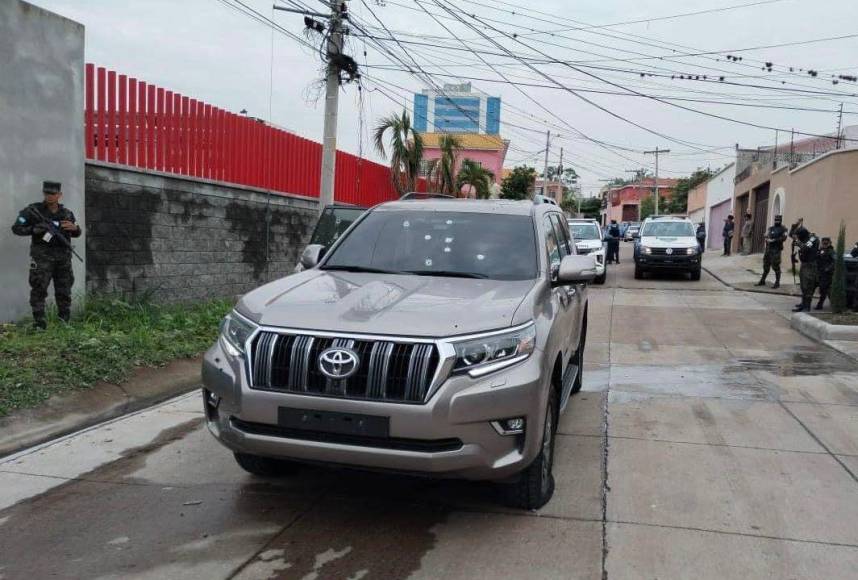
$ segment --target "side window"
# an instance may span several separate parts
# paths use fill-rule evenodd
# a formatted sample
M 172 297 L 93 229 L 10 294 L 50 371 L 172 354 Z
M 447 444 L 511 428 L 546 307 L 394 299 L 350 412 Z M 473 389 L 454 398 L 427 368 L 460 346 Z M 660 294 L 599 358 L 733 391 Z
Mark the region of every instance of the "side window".
M 549 268 L 552 269 L 559 266 L 561 258 L 560 250 L 556 233 L 549 215 L 545 215 L 543 222 L 543 226 L 545 238 L 546 248 L 549 264 Z
M 566 221 L 557 214 L 553 214 L 550 216 L 556 230 L 561 254 L 561 258 L 574 253 L 572 249 L 572 244 L 570 240 L 570 232 Z

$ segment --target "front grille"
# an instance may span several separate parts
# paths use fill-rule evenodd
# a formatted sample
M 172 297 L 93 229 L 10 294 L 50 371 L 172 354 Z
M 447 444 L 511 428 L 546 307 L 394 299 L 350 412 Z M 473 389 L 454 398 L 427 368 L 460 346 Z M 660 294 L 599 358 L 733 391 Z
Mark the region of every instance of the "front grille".
M 660 256 L 669 255 L 676 256 L 676 257 L 688 255 L 685 248 L 671 248 L 671 254 L 667 253 L 668 248 L 651 247 L 651 255 L 662 255 Z
M 430 440 L 388 437 L 375 437 L 359 435 L 350 435 L 281 427 L 274 425 L 243 421 L 233 417 L 230 422 L 234 427 L 246 433 L 265 436 L 349 445 L 407 451 L 431 453 L 460 450 L 463 446 L 462 440 L 455 438 Z
M 300 334 L 286 334 L 264 331 L 257 335 L 251 345 L 251 388 L 301 394 L 405 403 L 421 403 L 425 401 L 439 362 L 439 355 L 434 343 L 405 343 L 381 340 L 361 340 Z M 347 348 L 355 352 L 360 362 L 357 372 L 347 379 L 333 379 L 324 375 L 319 368 L 319 355 L 331 347 Z

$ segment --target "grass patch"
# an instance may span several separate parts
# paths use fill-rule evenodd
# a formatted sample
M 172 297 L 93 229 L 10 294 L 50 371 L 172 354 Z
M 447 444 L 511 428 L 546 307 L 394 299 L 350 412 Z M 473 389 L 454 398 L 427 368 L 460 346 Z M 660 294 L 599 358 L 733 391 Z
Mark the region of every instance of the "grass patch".
M 828 312 L 818 313 L 813 313 L 814 316 L 829 324 L 838 325 L 858 325 L 858 312 L 848 312 L 837 314 Z
M 16 409 L 35 406 L 55 394 L 89 387 L 99 381 L 118 383 L 127 378 L 136 366 L 162 366 L 173 359 L 195 356 L 207 349 L 216 339 L 220 319 L 230 310 L 232 303 L 226 300 L 217 300 L 187 305 L 155 305 L 144 301 L 131 302 L 110 298 L 90 298 L 68 326 L 51 314 L 47 331 L 34 330 L 30 322 L 0 325 L 0 417 Z

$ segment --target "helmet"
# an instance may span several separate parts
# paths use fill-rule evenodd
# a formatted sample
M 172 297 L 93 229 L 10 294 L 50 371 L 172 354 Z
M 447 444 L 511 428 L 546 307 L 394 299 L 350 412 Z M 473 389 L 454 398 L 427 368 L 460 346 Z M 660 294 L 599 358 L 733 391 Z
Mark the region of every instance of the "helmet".
M 781 215 L 775 215 L 774 218 L 774 222 L 777 224 L 781 224 L 783 220 L 783 216 Z
M 802 242 L 807 242 L 810 237 L 810 233 L 805 227 L 801 226 L 795 231 L 796 237 Z

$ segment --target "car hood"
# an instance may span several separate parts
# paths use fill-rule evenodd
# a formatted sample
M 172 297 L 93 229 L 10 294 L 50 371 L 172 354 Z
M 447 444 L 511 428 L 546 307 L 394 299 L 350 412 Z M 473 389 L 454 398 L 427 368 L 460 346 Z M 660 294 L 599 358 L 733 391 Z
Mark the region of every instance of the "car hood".
M 678 248 L 697 247 L 697 241 L 695 237 L 669 237 L 647 236 L 639 238 L 641 245 L 653 247 L 674 248 Z
M 602 240 L 593 239 L 595 240 L 581 240 L 575 242 L 576 247 L 589 250 L 602 248 L 603 244 Z
M 332 272 L 311 269 L 270 283 L 244 295 L 237 307 L 240 313 L 261 325 L 334 332 L 425 337 L 439 337 L 466 334 L 510 326 L 517 309 L 536 281 L 505 281 L 405 275 L 386 275 L 366 273 Z

